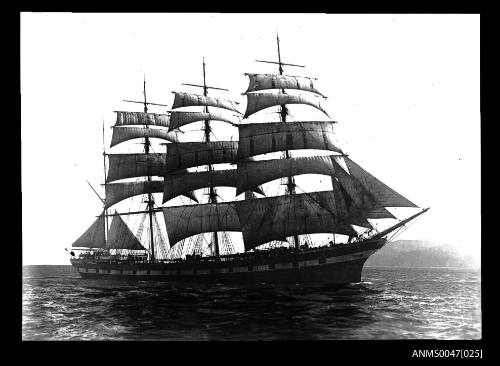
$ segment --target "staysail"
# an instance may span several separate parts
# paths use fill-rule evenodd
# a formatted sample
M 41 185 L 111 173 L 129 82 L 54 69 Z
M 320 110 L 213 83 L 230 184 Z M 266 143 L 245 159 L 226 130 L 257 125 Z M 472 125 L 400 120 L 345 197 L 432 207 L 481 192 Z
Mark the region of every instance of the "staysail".
M 257 91 L 271 89 L 294 89 L 312 92 L 324 97 L 314 86 L 312 78 L 304 77 L 283 75 L 271 74 L 261 74 L 245 73 L 249 78 L 249 85 L 246 92 L 244 94 Z
M 145 250 L 145 249 L 140 242 L 125 223 L 120 215 L 116 214 L 113 218 L 108 233 L 108 239 L 106 245 L 106 249 L 117 249 L 140 250 Z
M 120 143 L 130 140 L 138 138 L 156 138 L 161 139 L 172 142 L 177 142 L 179 141 L 177 133 L 173 131 L 169 132 L 163 129 L 142 128 L 138 127 L 114 127 L 110 147 L 112 147 Z
M 322 106 L 320 97 L 313 95 L 293 95 L 289 94 L 259 93 L 249 93 L 247 96 L 247 107 L 243 118 L 246 118 L 259 111 L 270 107 L 287 104 L 302 104 L 309 105 L 323 112 L 325 115 L 329 116 L 328 114 Z
M 169 240 L 172 246 L 179 241 L 185 238 L 198 234 L 210 232 L 225 231 L 241 231 L 239 220 L 233 205 L 228 203 L 221 203 L 213 204 L 209 204 L 163 207 L 163 212 Z
M 115 126 L 143 125 L 155 126 L 162 127 L 169 127 L 169 116 L 165 114 L 146 113 L 140 112 L 134 112 L 116 111 L 117 115 Z
M 241 114 L 237 108 L 238 103 L 229 100 L 223 99 L 200 95 L 180 92 L 173 92 L 175 95 L 174 102 L 171 109 L 174 109 L 183 107 L 198 106 L 202 106 L 215 107 L 230 110 Z
M 378 200 L 376 196 L 371 193 L 353 176 L 346 172 L 342 166 L 337 161 L 337 159 L 333 159 L 332 162 L 335 169 L 335 177 L 348 201 L 352 200 L 354 207 L 356 207 L 365 214 L 365 217 L 373 219 L 395 218 L 389 211 L 385 209 L 383 203 Z
M 264 123 L 255 123 L 238 125 L 239 132 L 238 155 L 238 159 L 243 159 L 248 157 L 266 153 L 288 150 L 307 149 L 327 150 L 341 153 L 342 151 L 335 145 L 334 138 L 333 122 L 310 121 L 312 122 Z
M 346 156 L 344 159 L 351 175 L 355 177 L 364 187 L 367 190 L 374 195 L 381 204 L 386 207 L 419 207 L 386 185 L 362 168 Z
M 105 224 L 104 211 L 85 232 L 72 244 L 72 247 L 100 248 L 106 248 L 105 233 Z

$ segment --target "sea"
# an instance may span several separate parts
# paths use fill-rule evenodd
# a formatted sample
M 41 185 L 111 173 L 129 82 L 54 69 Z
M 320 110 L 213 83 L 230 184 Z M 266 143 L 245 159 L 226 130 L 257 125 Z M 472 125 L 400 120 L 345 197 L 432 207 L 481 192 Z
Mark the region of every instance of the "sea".
M 363 269 L 362 281 L 339 289 L 331 287 L 306 288 L 297 286 L 286 288 L 263 284 L 247 287 L 228 285 L 199 286 L 143 281 L 125 282 L 114 280 L 96 280 L 82 279 L 71 266 L 23 266 L 22 311 L 22 340 L 166 340 L 170 341 L 231 340 L 352 340 L 407 339 L 468 340 L 481 339 L 481 275 L 479 270 L 440 268 L 381 268 L 367 267 Z

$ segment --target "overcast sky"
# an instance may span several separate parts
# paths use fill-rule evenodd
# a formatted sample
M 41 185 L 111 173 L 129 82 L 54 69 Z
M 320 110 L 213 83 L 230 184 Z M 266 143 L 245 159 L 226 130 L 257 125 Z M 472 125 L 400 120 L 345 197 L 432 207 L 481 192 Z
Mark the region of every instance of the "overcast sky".
M 102 205 L 86 183 L 85 178 L 99 189 L 103 179 L 102 154 L 102 124 L 105 120 L 108 147 L 116 110 L 141 110 L 141 106 L 123 103 L 122 99 L 142 99 L 142 76 L 146 73 L 148 100 L 170 106 L 174 98 L 171 91 L 199 92 L 180 83 L 202 83 L 202 56 L 207 62 L 207 83 L 231 90 L 211 94 L 240 102 L 242 111 L 247 103 L 242 95 L 249 82 L 244 72 L 275 73 L 275 65 L 256 63 L 255 59 L 276 60 L 276 31 L 280 34 L 282 61 L 308 66 L 285 69 L 286 74 L 318 77 L 317 87 L 328 98 L 323 105 L 336 122 L 337 140 L 344 151 L 361 166 L 421 207 L 431 206 L 431 210 L 410 227 L 398 239 L 418 239 L 454 244 L 463 252 L 480 256 L 480 100 L 479 87 L 480 15 L 390 15 L 259 14 L 119 14 L 22 13 L 21 18 L 22 170 L 23 264 L 70 264 L 64 249 L 80 236 L 100 212 Z M 311 119 L 324 119 L 318 111 L 304 106 Z M 166 108 L 151 108 L 152 112 L 164 113 Z M 258 112 L 263 119 L 271 116 L 267 111 Z

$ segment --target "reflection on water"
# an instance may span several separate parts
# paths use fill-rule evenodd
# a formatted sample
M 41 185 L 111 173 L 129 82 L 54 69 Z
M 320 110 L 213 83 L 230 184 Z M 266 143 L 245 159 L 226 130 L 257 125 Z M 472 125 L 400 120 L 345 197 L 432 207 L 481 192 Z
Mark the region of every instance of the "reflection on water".
M 440 269 L 388 269 L 364 268 L 363 282 L 340 289 L 330 287 L 312 288 L 283 288 L 265 285 L 246 287 L 220 285 L 212 286 L 174 285 L 157 282 L 133 282 L 84 280 L 68 266 L 27 266 L 23 273 L 23 340 L 146 340 L 264 340 L 299 339 L 481 339 L 480 284 L 480 273 L 468 270 Z

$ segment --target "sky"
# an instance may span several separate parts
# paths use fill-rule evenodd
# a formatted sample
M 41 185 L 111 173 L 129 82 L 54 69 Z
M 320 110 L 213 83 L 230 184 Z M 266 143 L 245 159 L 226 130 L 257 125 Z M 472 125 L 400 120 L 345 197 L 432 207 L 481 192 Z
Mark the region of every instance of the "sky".
M 312 14 L 121 14 L 21 13 L 21 164 L 23 264 L 70 264 L 65 249 L 83 233 L 102 209 L 102 204 L 86 183 L 86 179 L 101 192 L 103 179 L 103 122 L 108 147 L 116 110 L 141 111 L 142 106 L 124 103 L 123 99 L 142 100 L 142 82 L 146 76 L 148 101 L 169 105 L 174 101 L 172 91 L 201 92 L 180 83 L 200 84 L 202 80 L 202 57 L 206 61 L 207 84 L 230 90 L 210 92 L 214 96 L 238 101 L 243 112 L 248 79 L 243 73 L 277 73 L 275 65 L 258 63 L 254 60 L 277 60 L 276 33 L 279 32 L 282 61 L 307 66 L 303 68 L 285 68 L 285 74 L 317 77 L 316 86 L 327 98 L 323 104 L 336 124 L 336 138 L 343 151 L 365 169 L 419 206 L 432 208 L 397 239 L 416 239 L 455 245 L 460 252 L 479 257 L 481 241 L 480 170 L 480 15 Z M 320 112 L 308 106 L 300 110 L 292 107 L 292 114 L 299 120 L 304 110 L 309 119 L 326 119 Z M 256 113 L 256 119 L 274 118 L 270 110 Z M 415 212 L 399 209 L 396 216 L 403 218 Z M 123 147 L 107 148 L 107 153 L 124 152 Z M 150 112 L 165 113 L 165 107 L 151 107 Z M 139 153 L 140 145 L 131 144 Z

